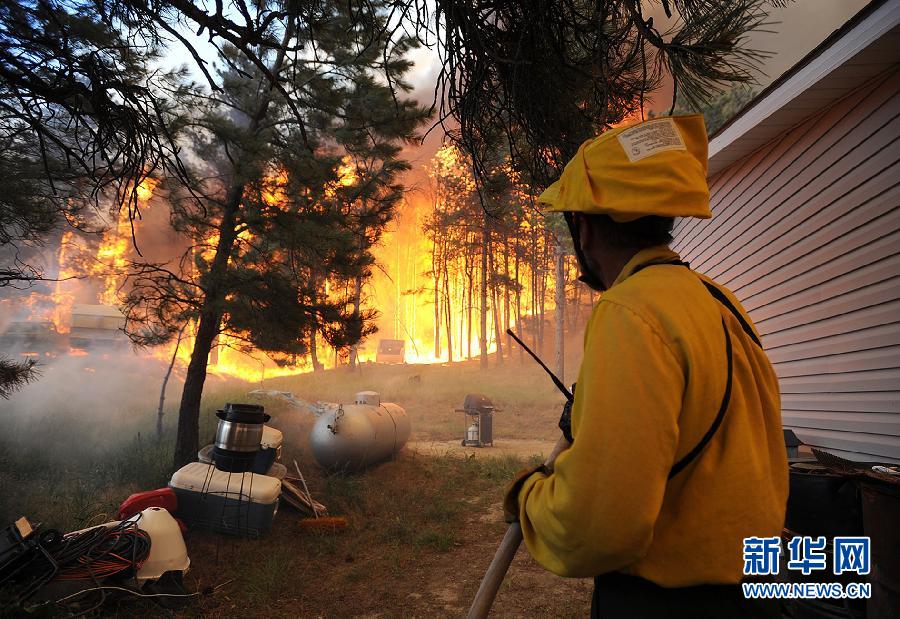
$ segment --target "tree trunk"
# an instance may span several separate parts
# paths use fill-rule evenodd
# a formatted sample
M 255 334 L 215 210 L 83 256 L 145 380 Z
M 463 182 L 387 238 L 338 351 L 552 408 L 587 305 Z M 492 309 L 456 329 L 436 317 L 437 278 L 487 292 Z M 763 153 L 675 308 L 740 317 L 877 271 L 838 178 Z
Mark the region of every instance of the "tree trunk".
M 163 427 L 164 405 L 167 387 L 175 363 L 186 325 L 186 323 L 179 331 L 175 347 L 172 354 L 169 364 L 162 383 L 161 388 L 157 414 L 156 432 L 157 442 L 162 442 Z
M 466 307 L 466 321 L 467 359 L 471 359 L 472 355 L 472 344 L 471 340 L 472 336 L 472 324 L 473 294 L 473 280 L 471 272 L 470 270 L 467 274 L 467 289 L 466 294 L 467 298 Z
M 573 277 L 574 285 L 574 297 L 572 307 L 575 310 L 569 313 L 569 324 L 568 328 L 571 333 L 575 332 L 579 325 L 582 312 L 582 287 L 577 281 L 578 272 L 576 272 Z M 570 262 L 567 256 L 566 268 L 567 266 L 567 276 L 570 269 Z
M 452 329 L 452 307 L 449 284 L 449 275 L 446 254 L 442 265 L 443 271 L 444 298 L 443 302 L 445 317 L 445 323 L 448 351 L 448 362 L 453 363 L 453 352 L 452 348 L 453 344 Z
M 461 284 L 457 288 L 458 292 L 457 297 L 455 300 L 460 310 L 459 319 L 457 325 L 457 339 L 460 348 L 459 353 L 459 359 L 462 360 L 464 355 L 463 346 L 465 334 L 465 326 L 463 318 L 463 308 L 466 300 L 465 287 L 463 283 L 458 277 L 457 283 Z
M 440 307 L 440 270 L 438 265 L 437 252 L 437 239 L 432 248 L 432 268 L 434 284 L 434 329 L 433 333 L 434 345 L 434 356 L 436 360 L 440 358 L 441 354 L 440 341 L 441 316 Z
M 517 285 L 515 291 L 516 328 L 517 335 L 521 338 L 525 336 L 522 330 L 522 288 L 520 285 L 520 247 L 518 247 L 518 238 L 517 240 L 517 247 L 514 256 L 514 272 Z M 520 345 L 519 349 L 520 363 L 524 363 L 524 351 Z M 520 228 L 517 225 L 517 230 Z
M 354 293 L 353 297 L 354 307 L 354 315 L 359 315 L 361 312 L 361 300 L 362 280 L 362 276 L 356 276 L 354 283 Z M 349 357 L 349 365 L 351 369 L 357 367 L 358 355 L 358 343 L 351 346 Z
M 539 329 L 538 321 L 537 303 L 538 275 L 537 271 L 539 263 L 536 232 L 533 226 L 531 229 L 531 249 L 530 260 L 531 282 L 531 319 L 532 327 L 531 331 L 532 339 L 532 349 L 536 351 L 540 354 L 538 329 Z
M 547 270 L 546 266 L 549 264 L 549 257 L 547 249 L 548 245 L 547 241 L 548 236 L 545 232 L 542 244 L 540 258 L 539 302 L 540 306 L 540 315 L 538 343 L 539 348 L 543 353 L 545 340 L 545 310 L 546 292 Z
M 504 264 L 504 321 L 502 327 L 504 332 L 508 329 L 510 321 L 510 281 L 509 258 L 509 242 L 508 233 L 504 232 L 503 240 L 504 244 L 503 258 Z M 512 342 L 511 337 L 507 334 L 506 336 L 507 354 L 511 354 L 512 347 Z
M 201 307 L 196 337 L 185 379 L 179 410 L 178 428 L 174 456 L 174 466 L 179 468 L 195 460 L 199 444 L 199 415 L 203 389 L 207 372 L 208 357 L 214 340 L 219 332 L 224 302 L 228 291 L 222 284 L 234 246 L 237 234 L 235 228 L 237 216 L 245 189 L 244 174 L 236 168 L 224 201 L 216 252 L 207 275 L 206 293 Z M 267 113 L 274 84 L 270 83 L 260 99 L 259 106 L 251 118 L 247 128 L 248 134 L 255 134 Z M 284 66 L 285 50 L 294 33 L 294 21 L 289 18 L 278 52 L 270 72 L 276 78 Z
M 354 281 L 354 293 L 353 297 L 354 307 L 354 317 L 361 315 L 361 307 L 363 278 L 359 274 Z M 358 342 L 350 348 L 349 365 L 351 369 L 356 368 L 358 361 Z M 366 228 L 364 225 L 359 233 L 358 246 L 361 252 L 364 251 L 366 243 Z M 364 204 L 359 208 L 364 208 Z
M 465 274 L 467 285 L 466 294 L 467 298 L 466 305 L 466 341 L 467 359 L 471 360 L 472 354 L 472 344 L 471 340 L 472 334 L 473 286 L 474 288 L 474 281 L 471 262 L 471 250 L 472 244 L 470 241 L 468 232 L 466 233 Z
M 178 427 L 174 457 L 174 464 L 177 469 L 195 460 L 199 444 L 199 415 L 203 389 L 207 373 L 208 357 L 214 341 L 219 332 L 223 305 L 227 291 L 222 285 L 222 280 L 227 271 L 236 236 L 235 229 L 235 219 L 243 188 L 242 184 L 231 187 L 219 230 L 219 238 L 214 259 L 207 277 L 206 295 L 201 308 L 197 331 L 185 380 L 179 411 Z
M 565 283 L 564 260 L 563 250 L 561 245 L 556 245 L 555 276 L 555 283 L 556 325 L 555 334 L 556 372 L 558 377 L 565 383 L 564 373 L 565 369 L 564 359 L 565 355 L 564 325 L 565 321 Z
M 317 330 L 313 327 L 310 332 L 310 355 L 314 372 L 318 372 L 324 369 L 322 363 L 318 360 L 317 343 Z
M 480 366 L 483 370 L 488 367 L 487 315 L 488 309 L 487 305 L 488 297 L 487 293 L 488 279 L 488 253 L 490 250 L 490 234 L 488 229 L 489 223 L 486 210 L 483 218 L 481 260 L 480 316 Z
M 490 255 L 489 269 L 492 275 L 493 284 L 491 288 L 492 311 L 494 327 L 494 333 L 496 344 L 496 353 L 495 357 L 498 365 L 502 365 L 503 361 L 503 351 L 501 323 L 501 306 L 499 302 L 499 286 L 492 274 L 496 273 L 493 251 Z

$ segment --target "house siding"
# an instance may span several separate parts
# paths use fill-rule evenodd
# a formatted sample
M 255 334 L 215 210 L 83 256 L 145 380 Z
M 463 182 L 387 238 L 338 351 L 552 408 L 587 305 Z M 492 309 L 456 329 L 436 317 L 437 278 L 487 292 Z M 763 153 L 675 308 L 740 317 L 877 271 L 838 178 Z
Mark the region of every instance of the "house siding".
M 900 71 L 896 66 L 833 105 L 813 112 L 807 119 L 709 179 L 713 219 L 677 221 L 673 248 L 699 272 L 705 273 L 734 292 L 754 320 L 781 382 L 783 425 L 794 430 L 805 443 L 854 459 L 900 462 L 900 143 Z

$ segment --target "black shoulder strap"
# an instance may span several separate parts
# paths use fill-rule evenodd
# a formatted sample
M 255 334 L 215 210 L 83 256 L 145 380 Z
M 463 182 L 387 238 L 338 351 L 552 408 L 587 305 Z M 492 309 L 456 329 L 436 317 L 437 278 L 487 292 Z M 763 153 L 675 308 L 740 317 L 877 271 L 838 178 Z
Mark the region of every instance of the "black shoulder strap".
M 727 375 L 725 391 L 718 411 L 715 418 L 710 427 L 694 448 L 673 465 L 668 476 L 671 480 L 694 460 L 695 460 L 711 440 L 721 425 L 730 402 L 733 378 L 733 359 L 731 338 L 723 317 L 722 323 L 726 344 L 727 368 Z
M 744 331 L 752 341 L 762 348 L 762 345 L 760 340 L 741 312 L 737 309 L 728 297 L 721 289 L 707 281 L 698 275 L 698 278 L 712 296 L 729 310 L 738 321 Z M 671 260 L 662 262 L 652 262 L 638 266 L 634 271 L 634 273 L 651 266 L 664 265 L 684 266 L 690 270 L 690 266 L 687 262 L 679 260 Z
M 729 298 L 724 293 L 721 289 L 702 278 L 700 278 L 701 281 L 714 298 L 727 308 L 733 314 L 740 324 L 745 333 L 761 348 L 762 345 L 760 340 L 740 311 L 738 311 Z
M 733 379 L 733 357 L 731 336 L 724 318 L 722 318 L 722 326 L 726 344 L 727 374 L 726 385 L 720 407 L 711 425 L 705 434 L 700 440 L 687 454 L 674 464 L 669 473 L 668 479 L 671 479 L 677 475 L 696 459 L 710 442 L 721 425 L 730 402 Z M 761 342 L 747 321 L 721 289 L 698 276 L 700 280 L 713 297 L 723 305 L 733 314 L 740 324 L 743 330 L 756 344 L 762 348 Z M 690 270 L 689 263 L 678 260 L 656 263 L 649 263 L 638 267 L 635 272 L 647 267 L 662 264 L 684 266 Z

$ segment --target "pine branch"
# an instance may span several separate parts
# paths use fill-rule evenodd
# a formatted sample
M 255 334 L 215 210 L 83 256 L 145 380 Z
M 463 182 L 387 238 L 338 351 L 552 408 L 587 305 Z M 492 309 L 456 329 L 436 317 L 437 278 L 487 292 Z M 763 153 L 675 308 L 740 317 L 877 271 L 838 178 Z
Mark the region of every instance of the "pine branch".
M 29 359 L 24 362 L 16 362 L 5 357 L 0 357 L 0 398 L 7 399 L 15 392 L 37 379 L 40 373 L 37 367 L 37 363 L 34 359 Z
M 764 24 L 766 0 L 666 0 L 663 7 L 667 13 L 679 12 L 675 30 L 662 34 L 641 14 L 642 0 L 603 0 L 587 3 L 577 0 L 507 0 L 437 0 L 435 19 L 443 26 L 438 44 L 442 65 L 438 80 L 439 120 L 453 142 L 471 154 L 474 176 L 481 187 L 487 177 L 491 152 L 507 150 L 517 168 L 525 171 L 537 184 L 544 185 L 555 178 L 583 141 L 641 109 L 645 95 L 659 88 L 670 75 L 684 99 L 698 105 L 717 93 L 725 82 L 749 82 L 764 53 L 746 48 L 746 34 Z

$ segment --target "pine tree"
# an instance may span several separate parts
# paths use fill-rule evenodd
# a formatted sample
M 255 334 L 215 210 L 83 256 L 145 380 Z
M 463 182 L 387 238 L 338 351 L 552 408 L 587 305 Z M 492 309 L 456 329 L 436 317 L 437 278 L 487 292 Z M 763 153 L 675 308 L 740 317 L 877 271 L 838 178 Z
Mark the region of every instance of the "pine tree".
M 751 83 L 763 53 L 745 47 L 747 33 L 766 23 L 766 5 L 784 4 L 784 0 L 660 0 L 665 13 L 675 17 L 671 30 L 662 33 L 646 15 L 643 0 L 557 0 L 549 3 L 542 0 L 437 0 L 435 17 L 444 24 L 439 36 L 445 70 L 440 74 L 441 118 L 454 120 L 446 125 L 451 139 L 472 155 L 477 172 L 481 172 L 500 131 L 505 138 L 516 166 L 540 187 L 555 179 L 582 142 L 641 109 L 645 95 L 654 91 L 668 78 L 674 80 L 676 97 L 697 108 L 731 82 Z
M 180 74 L 150 68 L 159 58 L 158 40 L 131 40 L 122 28 L 123 20 L 102 11 L 102 1 L 21 0 L 0 5 L 0 173 L 11 182 L 0 203 L 0 248 L 8 257 L 11 246 L 34 245 L 57 226 L 79 222 L 78 210 L 89 205 L 98 208 L 112 202 L 127 207 L 133 216 L 138 203 L 137 187 L 144 178 L 160 169 L 179 174 L 176 120 L 165 98 Z M 0 262 L 0 284 L 39 280 L 42 275 L 37 264 Z
M 739 85 L 712 97 L 709 101 L 694 105 L 679 101 L 674 108 L 674 114 L 702 113 L 704 117 L 706 128 L 709 135 L 713 135 L 737 114 L 745 106 L 754 98 L 755 92 L 751 87 L 744 85 Z
M 111 200 L 132 209 L 137 205 L 135 188 L 150 170 L 173 163 L 176 148 L 166 128 L 169 110 L 156 99 L 154 91 L 170 83 L 171 74 L 160 72 L 151 78 L 146 66 L 157 57 L 153 44 L 132 44 L 111 21 L 105 21 L 84 2 L 59 2 L 52 0 L 23 0 L 0 3 L 0 177 L 5 182 L 0 200 L 0 288 L 20 289 L 34 285 L 46 277 L 41 258 L 45 244 L 58 237 L 63 226 L 81 226 L 85 210 Z M 38 377 L 35 362 L 19 363 L 0 357 L 0 396 L 5 397 L 16 388 Z
M 224 50 L 223 92 L 210 95 L 194 91 L 182 103 L 196 113 L 186 129 L 197 149 L 199 163 L 191 169 L 193 182 L 184 190 L 178 181 L 169 185 L 175 228 L 194 242 L 177 270 L 168 265 L 142 265 L 134 276 L 126 305 L 133 339 L 146 345 L 170 340 L 188 320 L 197 324 L 180 407 L 175 459 L 176 466 L 192 460 L 198 445 L 198 419 L 209 354 L 218 335 L 224 334 L 283 363 L 294 363 L 309 354 L 312 334 L 318 334 L 332 347 L 345 350 L 373 331 L 373 314 L 341 295 L 322 296 L 322 276 L 338 284 L 365 280 L 373 261 L 371 252 L 403 191 L 396 178 L 407 166 L 398 158 L 400 142 L 411 139 L 426 115 L 415 103 L 395 96 L 409 88 L 401 79 L 410 65 L 404 58 L 412 43 L 407 39 L 385 39 L 383 5 L 371 5 L 361 12 L 340 2 L 326 2 L 281 21 L 281 46 L 265 54 L 269 73 L 281 80 L 276 90 L 263 72 L 230 47 Z

